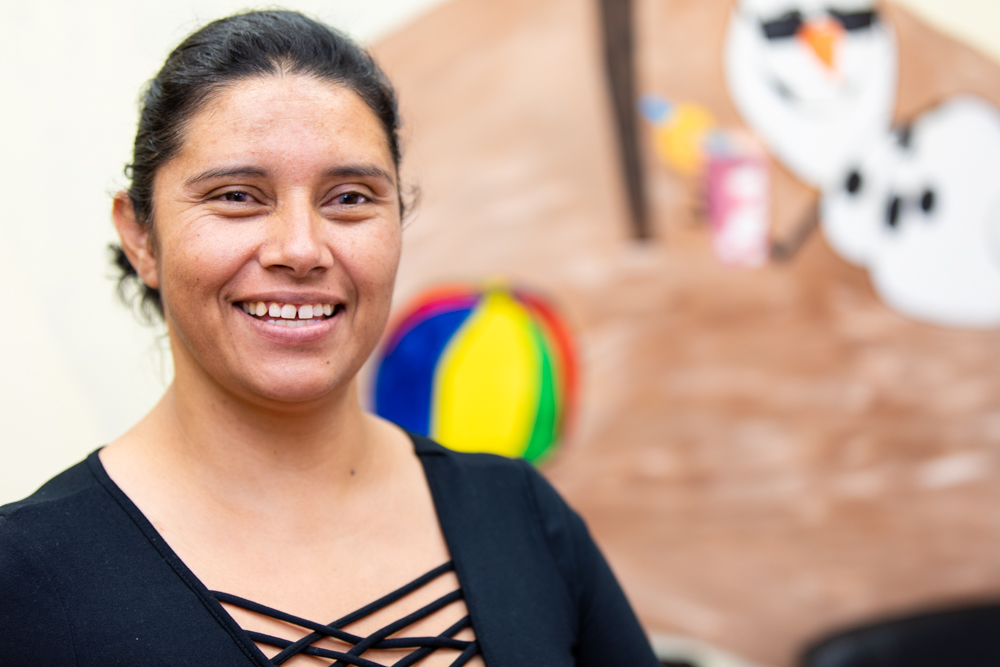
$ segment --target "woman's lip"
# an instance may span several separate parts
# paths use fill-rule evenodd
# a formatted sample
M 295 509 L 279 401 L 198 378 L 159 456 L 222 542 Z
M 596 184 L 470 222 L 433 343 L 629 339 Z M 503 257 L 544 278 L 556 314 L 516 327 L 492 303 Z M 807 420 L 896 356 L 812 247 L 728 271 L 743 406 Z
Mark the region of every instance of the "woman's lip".
M 301 344 L 321 340 L 333 331 L 339 322 L 343 309 L 336 310 L 333 315 L 325 317 L 307 325 L 293 328 L 276 324 L 272 324 L 262 319 L 249 315 L 241 309 L 234 306 L 234 311 L 248 323 L 252 329 L 264 337 L 281 344 Z
M 242 297 L 233 301 L 233 303 L 244 303 L 267 302 L 284 303 L 296 305 L 305 305 L 319 303 L 336 305 L 345 303 L 345 300 L 339 296 L 329 294 L 313 293 L 295 293 L 276 292 L 272 293 L 265 293 Z

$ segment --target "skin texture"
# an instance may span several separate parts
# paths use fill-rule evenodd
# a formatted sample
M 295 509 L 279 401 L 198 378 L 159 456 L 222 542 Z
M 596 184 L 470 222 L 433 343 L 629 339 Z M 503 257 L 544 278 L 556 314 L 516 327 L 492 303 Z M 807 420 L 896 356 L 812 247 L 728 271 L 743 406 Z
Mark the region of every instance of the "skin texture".
M 450 559 L 420 464 L 403 432 L 360 410 L 354 376 L 376 344 L 388 315 L 401 242 L 397 176 L 382 127 L 353 91 L 305 76 L 277 75 L 242 81 L 216 94 L 188 123 L 182 150 L 157 173 L 154 190 L 154 234 L 136 222 L 126 193 L 116 196 L 113 217 L 124 248 L 145 283 L 161 290 L 175 366 L 175 380 L 153 412 L 99 455 L 108 472 L 207 588 L 232 593 L 312 620 L 330 622 Z M 340 304 L 340 313 L 320 323 L 289 330 L 245 314 L 241 301 Z M 459 586 L 450 575 L 351 628 L 364 635 Z M 228 608 L 242 627 L 294 639 L 305 632 L 234 608 Z M 405 634 L 436 634 L 466 614 L 464 603 L 455 603 Z M 440 651 L 422 664 L 449 664 L 455 654 Z M 322 660 L 300 656 L 285 664 L 328 664 Z M 391 662 L 399 657 L 369 652 L 364 657 Z M 322 646 L 345 650 L 331 640 Z

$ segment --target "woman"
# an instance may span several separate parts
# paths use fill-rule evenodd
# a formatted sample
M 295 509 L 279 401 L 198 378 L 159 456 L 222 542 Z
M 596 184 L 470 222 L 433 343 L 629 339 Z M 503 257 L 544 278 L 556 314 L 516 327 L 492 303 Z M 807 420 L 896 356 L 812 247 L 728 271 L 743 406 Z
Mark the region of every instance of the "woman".
M 127 434 L 55 478 L 28 499 L 0 509 L 0 660 L 4 665 L 275 664 L 568 665 L 656 665 L 634 616 L 581 521 L 527 464 L 491 456 L 456 454 L 362 412 L 356 398 L 355 375 L 376 344 L 386 321 L 402 242 L 395 93 L 369 56 L 340 34 L 293 12 L 254 12 L 217 21 L 194 33 L 172 53 L 144 96 L 128 191 L 115 196 L 113 216 L 121 241 L 117 264 L 139 285 L 145 303 L 165 318 L 175 365 L 175 379 L 158 406 Z

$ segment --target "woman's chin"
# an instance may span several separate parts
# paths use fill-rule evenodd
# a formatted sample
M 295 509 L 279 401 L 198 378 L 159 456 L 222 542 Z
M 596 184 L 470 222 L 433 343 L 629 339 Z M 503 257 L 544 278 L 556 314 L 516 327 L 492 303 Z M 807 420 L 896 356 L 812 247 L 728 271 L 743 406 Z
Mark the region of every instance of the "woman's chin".
M 323 401 L 341 395 L 345 384 L 351 384 L 350 376 L 332 377 L 330 373 L 303 372 L 291 373 L 287 371 L 281 373 L 264 373 L 241 382 L 238 392 L 251 402 L 260 403 L 273 407 L 285 406 L 301 408 L 309 404 Z

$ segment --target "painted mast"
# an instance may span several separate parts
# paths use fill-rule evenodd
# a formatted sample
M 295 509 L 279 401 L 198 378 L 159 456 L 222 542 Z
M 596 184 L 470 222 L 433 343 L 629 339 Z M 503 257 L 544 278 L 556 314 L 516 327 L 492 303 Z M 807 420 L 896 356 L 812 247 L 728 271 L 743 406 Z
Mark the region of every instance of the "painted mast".
M 606 70 L 617 132 L 620 154 L 634 237 L 639 240 L 647 240 L 650 235 L 643 169 L 638 145 L 635 85 L 633 22 L 633 0 L 600 0 L 600 7 Z

